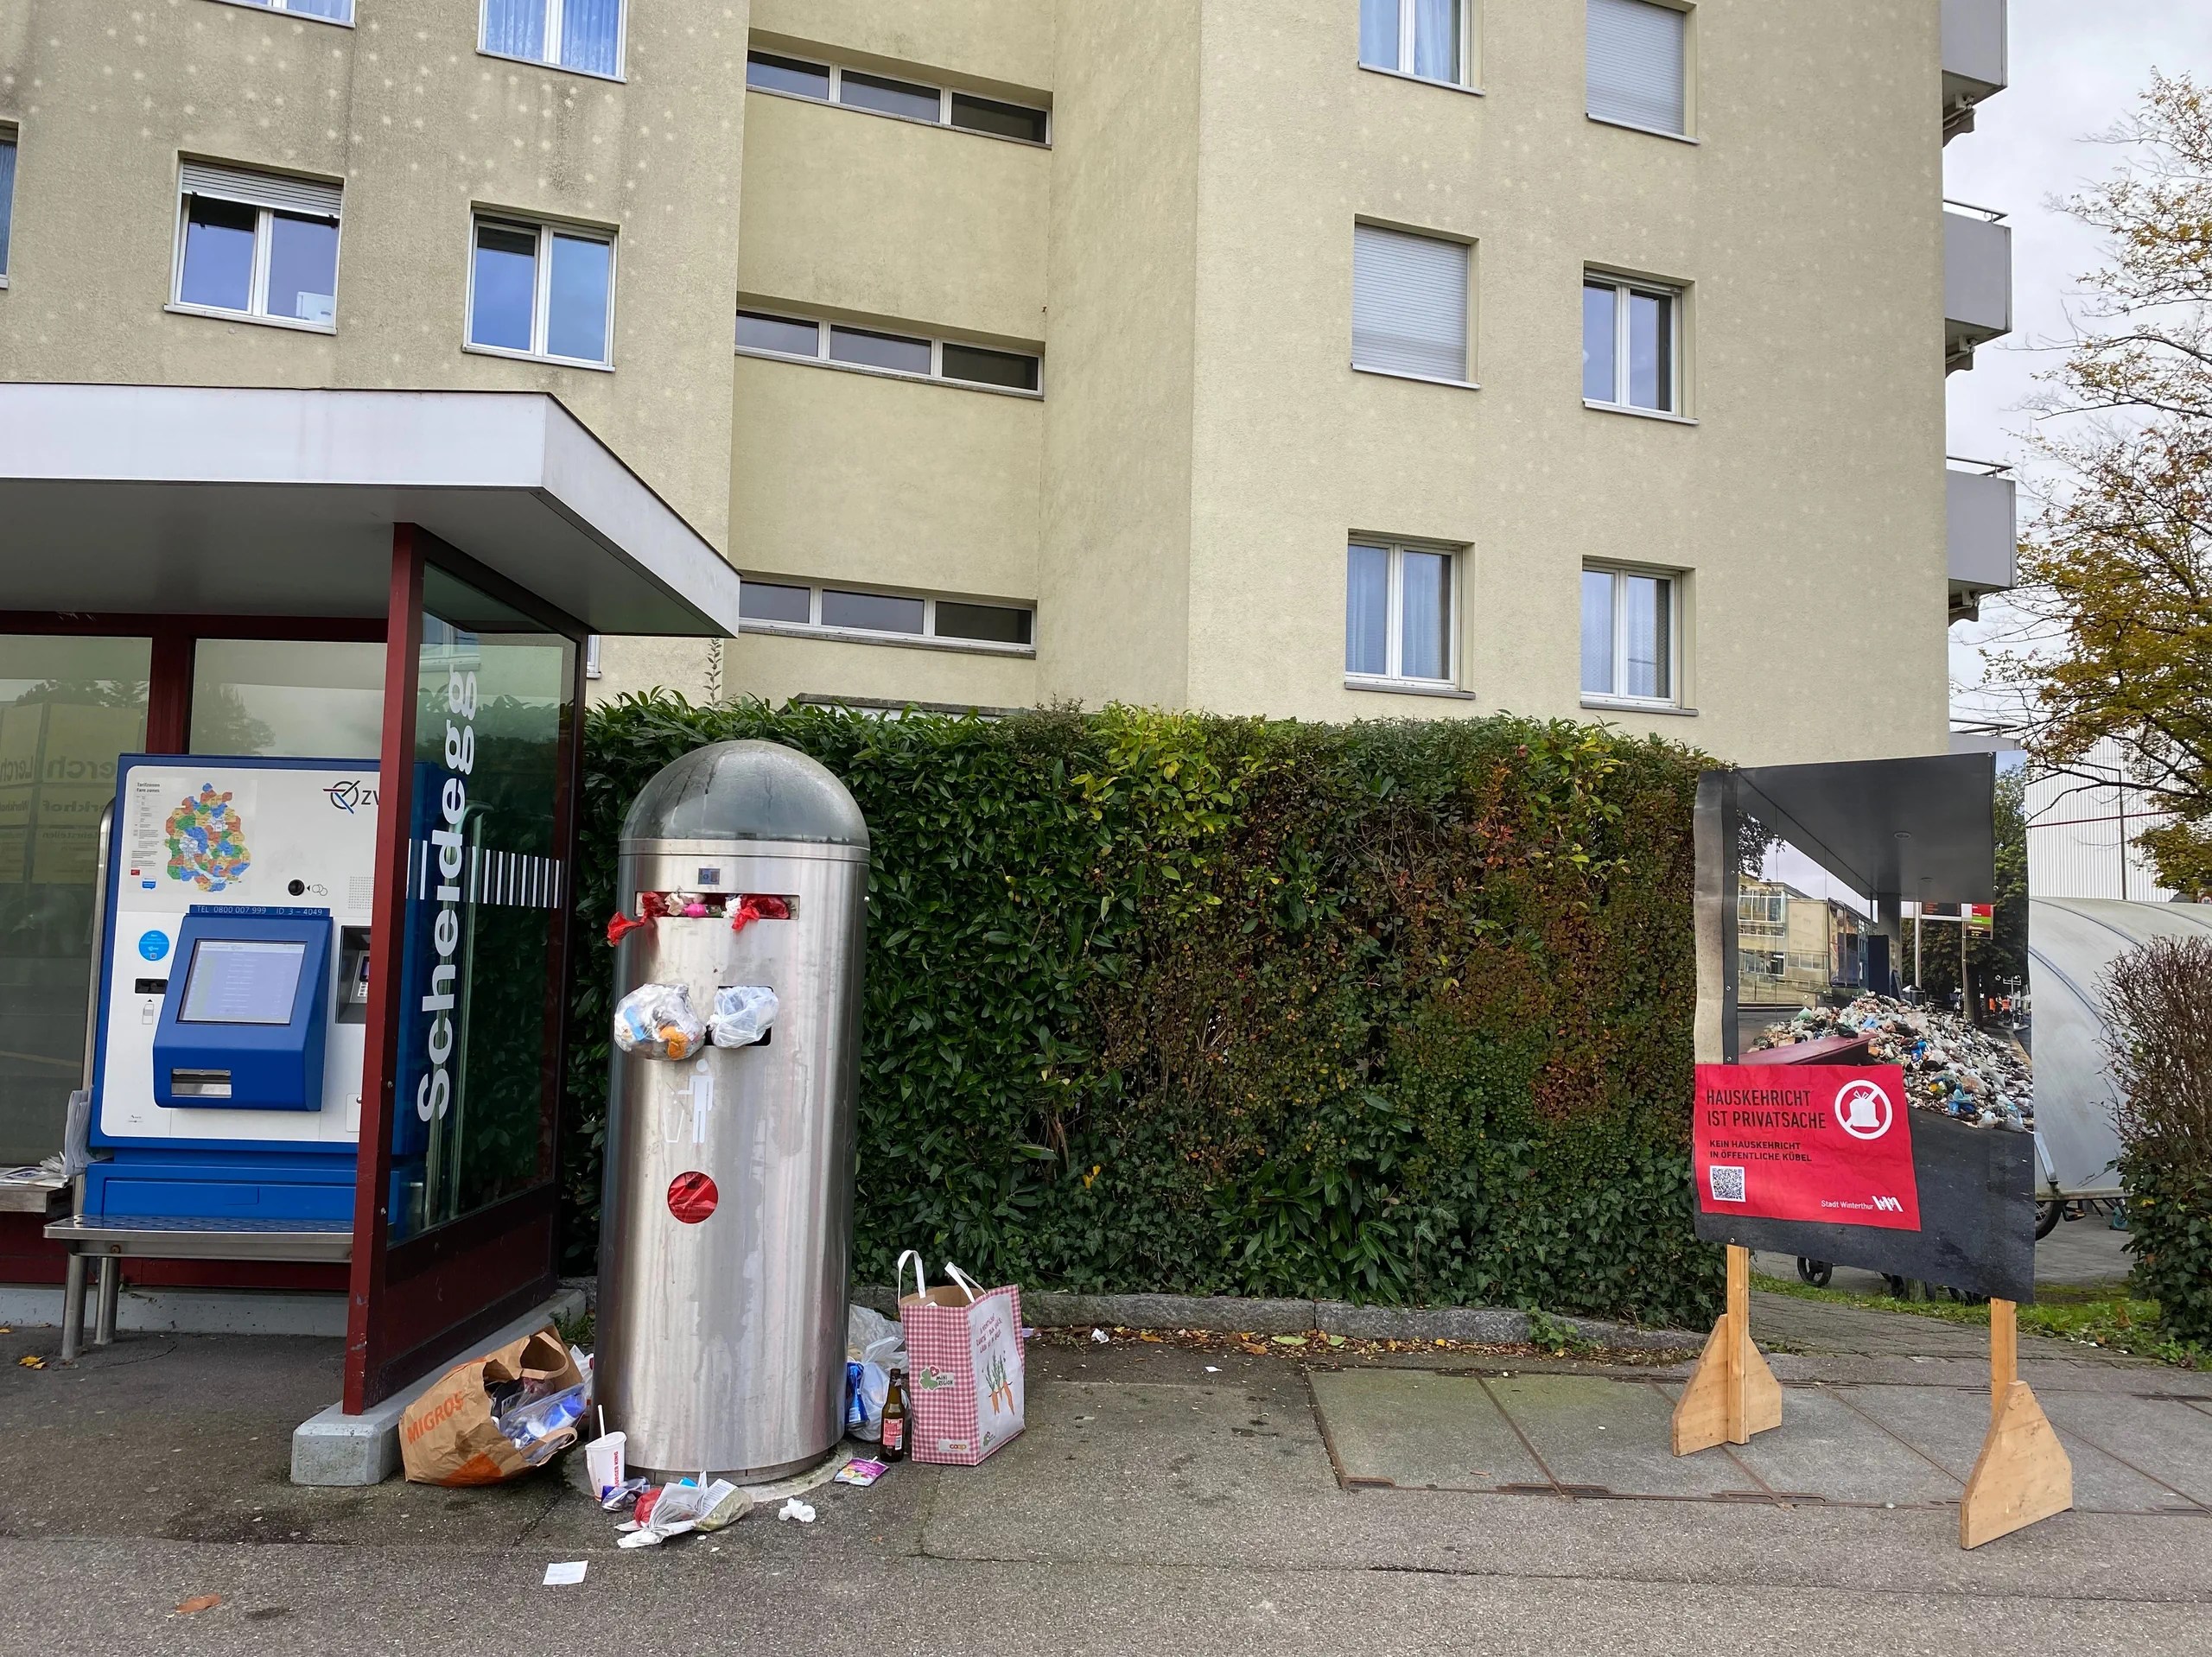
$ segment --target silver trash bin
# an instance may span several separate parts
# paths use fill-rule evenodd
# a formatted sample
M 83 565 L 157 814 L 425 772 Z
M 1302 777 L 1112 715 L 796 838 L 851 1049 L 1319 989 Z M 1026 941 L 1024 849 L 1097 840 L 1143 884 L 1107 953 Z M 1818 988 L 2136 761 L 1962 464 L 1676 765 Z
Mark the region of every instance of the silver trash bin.
M 764 1042 L 742 1048 L 705 1044 L 679 1061 L 614 1052 L 604 1169 L 595 1389 L 609 1428 L 625 1431 L 632 1470 L 670 1476 L 705 1472 L 750 1482 L 776 1478 L 818 1463 L 842 1437 L 857 1060 L 869 837 L 861 811 L 836 777 L 810 758 L 776 744 L 747 740 L 706 746 L 666 766 L 643 789 L 621 828 L 616 901 L 633 918 L 645 893 L 710 913 L 664 915 L 625 935 L 616 949 L 616 997 L 647 984 L 683 985 L 702 1020 L 721 987 L 766 986 L 780 1005 Z M 744 898 L 773 916 L 779 899 L 790 917 L 731 923 Z

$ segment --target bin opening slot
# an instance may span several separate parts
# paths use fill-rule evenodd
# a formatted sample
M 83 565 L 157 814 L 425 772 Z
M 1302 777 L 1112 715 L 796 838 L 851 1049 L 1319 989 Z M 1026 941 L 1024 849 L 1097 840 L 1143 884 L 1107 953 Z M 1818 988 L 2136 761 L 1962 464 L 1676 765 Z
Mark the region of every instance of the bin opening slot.
M 736 919 L 742 912 L 750 911 L 745 924 L 754 919 L 797 919 L 801 899 L 795 894 L 686 891 L 639 892 L 631 908 L 640 917 Z

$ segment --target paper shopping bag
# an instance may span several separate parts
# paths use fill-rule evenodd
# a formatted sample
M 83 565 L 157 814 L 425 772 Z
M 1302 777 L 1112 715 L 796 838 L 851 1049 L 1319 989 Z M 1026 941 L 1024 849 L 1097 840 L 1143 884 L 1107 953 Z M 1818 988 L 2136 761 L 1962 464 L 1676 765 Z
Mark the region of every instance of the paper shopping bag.
M 401 1454 L 407 1480 L 456 1488 L 499 1482 L 528 1470 L 535 1463 L 510 1440 L 495 1419 L 489 1387 L 518 1381 L 539 1396 L 580 1386 L 583 1379 L 564 1344 L 550 1327 L 450 1369 L 403 1413 L 400 1423 Z
M 909 1356 L 910 1456 L 918 1462 L 975 1466 L 1022 1431 L 1025 1422 L 1025 1374 L 1018 1287 L 1008 1286 L 983 1291 L 954 1265 L 946 1264 L 953 1283 L 932 1291 L 927 1288 L 919 1254 L 909 1250 L 899 1261 L 898 1281 L 902 1289 L 906 1260 L 914 1260 L 918 1292 L 899 1297 L 898 1306 Z

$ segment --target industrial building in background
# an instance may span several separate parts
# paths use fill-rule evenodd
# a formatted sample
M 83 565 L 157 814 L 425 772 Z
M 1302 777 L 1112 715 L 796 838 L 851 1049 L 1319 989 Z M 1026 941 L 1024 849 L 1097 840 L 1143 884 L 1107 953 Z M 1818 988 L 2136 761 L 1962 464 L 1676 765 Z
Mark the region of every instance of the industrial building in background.
M 188 0 L 136 9 L 12 0 L 0 12 L 0 379 L 551 391 L 734 563 L 747 585 L 741 641 L 598 640 L 595 687 L 1007 708 L 1069 697 L 1330 719 L 1496 712 L 1605 719 L 1745 762 L 1939 752 L 1946 746 L 1946 625 L 2012 581 L 2012 481 L 1943 463 L 1943 376 L 2010 326 L 2010 246 L 2002 215 L 1942 204 L 1941 148 L 2006 80 L 2005 0 L 1836 6 L 1825 0 L 762 0 L 707 8 L 655 0 Z M 375 664 L 338 651 L 288 665 L 236 734 L 366 705 Z

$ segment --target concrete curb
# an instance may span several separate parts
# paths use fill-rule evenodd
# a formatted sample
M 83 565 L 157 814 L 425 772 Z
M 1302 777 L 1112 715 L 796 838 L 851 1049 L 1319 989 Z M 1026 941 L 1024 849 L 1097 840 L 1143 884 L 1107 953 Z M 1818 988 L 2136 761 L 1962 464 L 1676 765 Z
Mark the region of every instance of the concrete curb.
M 1141 1294 L 1092 1295 L 1024 1292 L 1021 1303 L 1025 1317 L 1037 1328 L 1121 1327 L 1137 1329 L 1180 1329 L 1273 1335 L 1319 1331 L 1355 1338 L 1458 1342 L 1489 1345 L 1525 1344 L 1529 1340 L 1528 1314 L 1508 1308 L 1361 1306 L 1330 1301 Z M 1655 1350 L 1701 1348 L 1703 1333 L 1640 1328 L 1581 1317 L 1556 1319 L 1599 1345 L 1617 1349 Z M 887 1315 L 896 1315 L 893 1291 L 880 1285 L 855 1288 L 852 1301 Z

